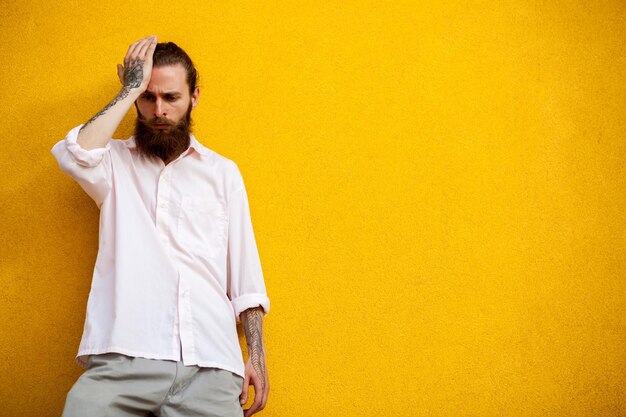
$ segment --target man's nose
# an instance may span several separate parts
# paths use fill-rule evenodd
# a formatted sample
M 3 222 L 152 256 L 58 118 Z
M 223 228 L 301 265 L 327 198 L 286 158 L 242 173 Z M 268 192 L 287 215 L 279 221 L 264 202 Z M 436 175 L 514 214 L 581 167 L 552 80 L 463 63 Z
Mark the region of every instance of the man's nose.
M 156 117 L 159 117 L 166 116 L 166 113 L 165 104 L 163 100 L 159 98 L 156 98 L 154 112 Z

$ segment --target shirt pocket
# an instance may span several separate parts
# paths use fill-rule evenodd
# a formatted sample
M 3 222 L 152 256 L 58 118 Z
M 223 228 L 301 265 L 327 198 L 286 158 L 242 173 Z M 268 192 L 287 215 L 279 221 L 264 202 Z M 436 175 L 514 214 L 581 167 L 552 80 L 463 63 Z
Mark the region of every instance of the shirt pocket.
M 183 197 L 181 203 L 181 208 L 178 220 L 178 230 L 179 238 L 184 250 L 188 251 L 196 255 L 212 258 L 216 258 L 225 252 L 227 237 L 227 229 L 228 221 L 226 213 L 222 204 L 212 199 L 193 197 Z

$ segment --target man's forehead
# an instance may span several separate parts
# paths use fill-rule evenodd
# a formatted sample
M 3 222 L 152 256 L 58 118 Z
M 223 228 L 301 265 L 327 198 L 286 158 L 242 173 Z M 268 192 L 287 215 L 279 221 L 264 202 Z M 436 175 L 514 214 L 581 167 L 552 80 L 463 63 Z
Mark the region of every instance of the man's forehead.
M 153 67 L 150 82 L 147 89 L 148 91 L 153 93 L 160 92 L 182 92 L 188 90 L 189 87 L 187 83 L 185 70 L 181 63 L 173 65 L 168 65 Z

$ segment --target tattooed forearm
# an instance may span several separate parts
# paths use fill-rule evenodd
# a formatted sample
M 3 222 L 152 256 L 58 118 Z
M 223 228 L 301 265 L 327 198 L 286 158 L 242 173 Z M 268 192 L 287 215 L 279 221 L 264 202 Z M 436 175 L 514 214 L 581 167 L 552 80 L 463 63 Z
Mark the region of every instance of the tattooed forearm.
M 263 333 L 263 312 L 258 308 L 248 309 L 242 313 L 242 321 L 245 332 L 249 355 L 252 365 L 260 379 L 263 387 L 265 386 L 265 377 L 266 373 L 265 362 L 265 356 L 263 346 L 263 341 L 262 337 Z
M 123 88 L 114 99 L 101 110 L 93 116 L 90 120 L 85 123 L 81 129 L 81 130 L 99 117 L 103 115 L 108 109 L 114 105 L 119 101 L 127 97 L 131 89 L 126 86 L 123 87 Z
M 95 115 L 90 120 L 85 123 L 81 129 L 85 127 L 104 114 L 111 107 L 128 96 L 131 90 L 140 86 L 143 79 L 143 66 L 144 62 L 140 60 L 132 61 L 124 71 L 124 85 L 122 89 L 114 99 Z

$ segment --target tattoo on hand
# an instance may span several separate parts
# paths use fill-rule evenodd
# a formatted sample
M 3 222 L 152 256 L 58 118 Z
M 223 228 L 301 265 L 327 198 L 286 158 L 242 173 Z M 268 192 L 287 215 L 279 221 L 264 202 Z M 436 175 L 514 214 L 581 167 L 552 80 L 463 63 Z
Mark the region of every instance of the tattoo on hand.
M 140 86 L 143 79 L 143 68 L 144 62 L 140 60 L 131 61 L 124 71 L 124 87 L 113 100 L 83 125 L 82 129 L 102 115 L 111 107 L 121 100 L 127 97 L 132 88 L 137 88 Z
M 260 379 L 263 388 L 265 388 L 265 356 L 263 347 L 262 332 L 262 312 L 257 308 L 244 311 L 242 317 L 243 326 L 245 331 L 249 354 L 252 365 Z
M 128 66 L 124 71 L 124 86 L 130 88 L 136 88 L 140 86 L 143 79 L 143 68 L 144 62 L 140 60 L 135 60 L 130 62 Z

